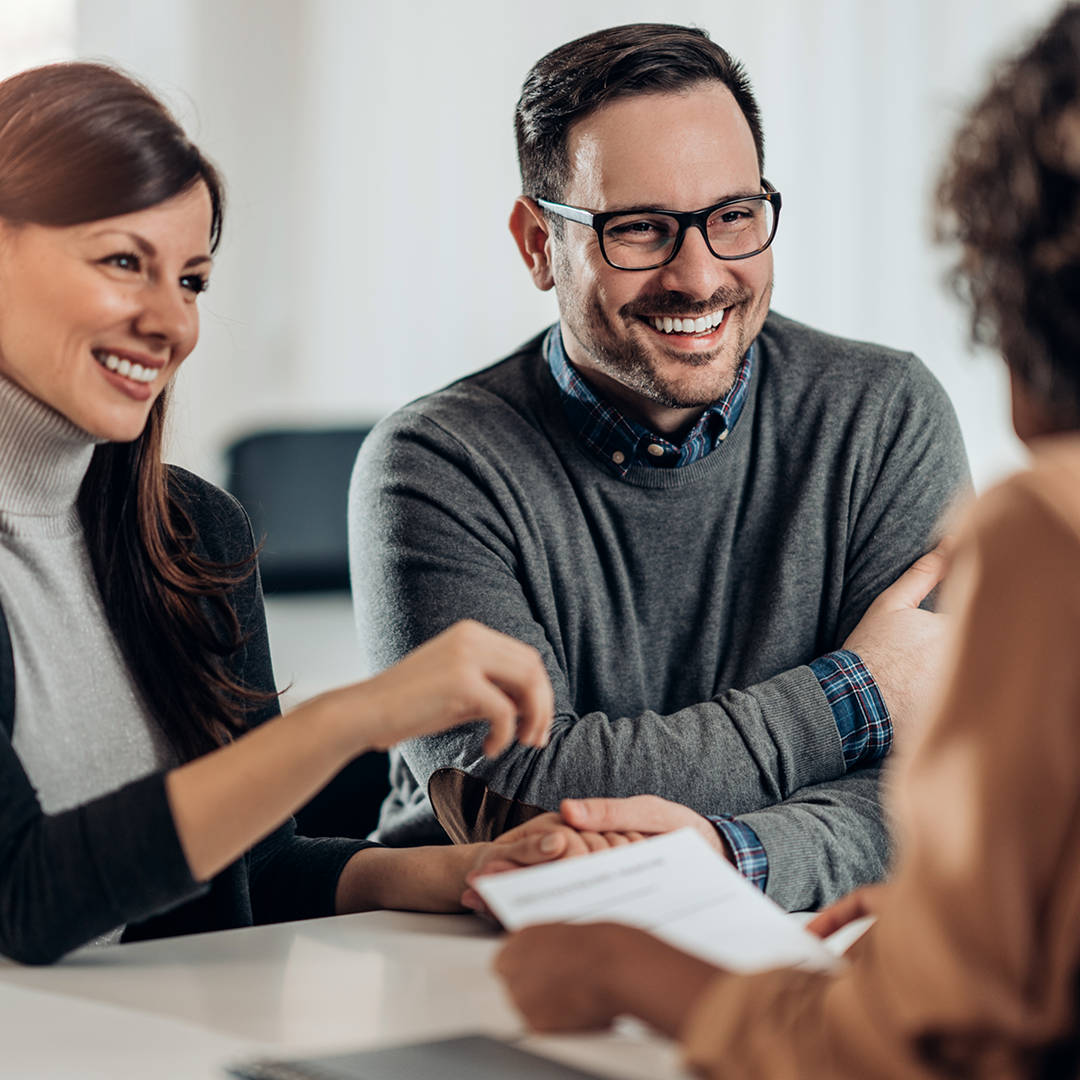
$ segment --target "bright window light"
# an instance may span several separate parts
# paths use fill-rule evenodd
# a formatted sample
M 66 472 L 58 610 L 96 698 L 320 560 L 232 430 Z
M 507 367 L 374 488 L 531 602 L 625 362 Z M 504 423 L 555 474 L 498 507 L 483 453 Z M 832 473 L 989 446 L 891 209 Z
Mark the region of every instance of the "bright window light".
M 73 58 L 76 52 L 76 0 L 0 0 L 0 80 L 29 67 L 52 61 Z

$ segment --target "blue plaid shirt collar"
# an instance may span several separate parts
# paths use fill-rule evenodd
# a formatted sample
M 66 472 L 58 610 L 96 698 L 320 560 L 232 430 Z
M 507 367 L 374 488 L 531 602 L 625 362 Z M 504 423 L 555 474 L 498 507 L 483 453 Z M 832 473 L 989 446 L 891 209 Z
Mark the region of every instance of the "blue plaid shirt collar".
M 546 336 L 545 348 L 550 369 L 558 385 L 564 410 L 571 427 L 590 451 L 622 477 L 634 466 L 678 468 L 700 460 L 717 447 L 734 427 L 745 403 L 753 362 L 753 346 L 749 349 L 740 365 L 734 384 L 726 396 L 708 408 L 680 446 L 658 436 L 626 417 L 612 404 L 598 397 L 589 385 L 570 364 L 564 349 L 560 328 L 557 324 Z

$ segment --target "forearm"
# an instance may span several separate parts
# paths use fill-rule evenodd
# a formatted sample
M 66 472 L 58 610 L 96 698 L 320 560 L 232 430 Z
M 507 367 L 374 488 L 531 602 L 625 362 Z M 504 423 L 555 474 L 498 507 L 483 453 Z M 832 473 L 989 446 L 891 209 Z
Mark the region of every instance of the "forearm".
M 664 716 L 653 713 L 617 718 L 595 712 L 579 718 L 562 714 L 553 724 L 550 745 L 541 751 L 516 748 L 489 762 L 480 754 L 480 732 L 460 731 L 408 743 L 401 749 L 414 776 L 425 786 L 442 825 L 457 842 L 488 839 L 540 809 L 556 810 L 562 798 L 625 797 L 649 791 L 704 813 L 742 814 L 778 803 L 802 787 L 844 775 L 845 767 L 836 726 L 820 684 L 807 667 L 785 673 L 745 691 L 730 691 L 719 698 Z
M 207 881 L 283 822 L 318 791 L 350 760 L 365 749 L 354 727 L 344 722 L 340 702 L 332 695 L 324 695 L 282 716 L 275 718 L 224 747 L 171 771 L 166 778 L 166 789 L 176 831 L 194 879 Z
M 336 909 L 339 914 L 385 909 L 434 912 L 464 912 L 460 899 L 465 887 L 465 876 L 476 860 L 476 846 L 465 846 L 437 846 L 410 848 L 369 848 L 355 854 L 346 865 L 339 880 L 336 896 Z
M 769 860 L 765 893 L 788 911 L 814 910 L 828 904 L 861 885 L 880 880 L 887 870 L 889 855 L 889 833 L 879 798 L 881 766 L 855 770 L 840 779 L 804 788 L 779 805 L 739 816 L 758 836 Z

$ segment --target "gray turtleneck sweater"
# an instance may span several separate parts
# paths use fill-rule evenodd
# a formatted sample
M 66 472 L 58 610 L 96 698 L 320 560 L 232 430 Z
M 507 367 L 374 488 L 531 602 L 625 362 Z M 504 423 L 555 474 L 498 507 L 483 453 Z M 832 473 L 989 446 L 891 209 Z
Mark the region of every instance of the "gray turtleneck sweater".
M 74 504 L 97 440 L 5 378 L 0 380 L 0 509 L 0 597 L 11 637 L 18 688 L 13 745 L 47 814 L 67 809 L 176 762 L 175 755 L 143 704 L 109 627 Z
M 177 758 L 143 703 L 108 624 L 74 503 L 94 450 L 94 439 L 12 383 L 0 377 L 0 954 L 28 962 L 47 962 L 88 941 L 154 937 L 332 914 L 337 880 L 344 865 L 365 842 L 298 838 L 291 820 L 206 885 L 193 881 L 176 834 L 165 792 L 164 774 Z M 250 556 L 253 544 L 249 522 L 236 500 L 189 473 L 170 466 L 170 489 L 194 520 L 201 557 L 234 565 Z M 274 689 L 258 574 L 238 584 L 230 595 L 246 644 L 229 659 L 233 676 L 258 691 Z M 276 699 L 251 718 L 255 724 L 278 714 Z

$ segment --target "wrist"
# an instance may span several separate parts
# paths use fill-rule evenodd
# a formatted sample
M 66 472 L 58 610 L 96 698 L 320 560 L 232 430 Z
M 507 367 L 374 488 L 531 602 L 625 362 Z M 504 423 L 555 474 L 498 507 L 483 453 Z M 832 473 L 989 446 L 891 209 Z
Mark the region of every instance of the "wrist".
M 682 952 L 646 932 L 625 927 L 611 926 L 611 930 L 619 933 L 610 935 L 605 943 L 603 978 L 602 992 L 614 1015 L 627 1014 L 635 1016 L 671 1037 L 677 1037 L 700 994 L 719 972 L 713 965 Z
M 339 755 L 343 765 L 368 750 L 385 748 L 379 745 L 379 735 L 384 728 L 376 694 L 370 691 L 367 682 L 325 692 L 297 707 L 290 715 L 303 724 L 310 735 L 323 741 L 326 746 Z

